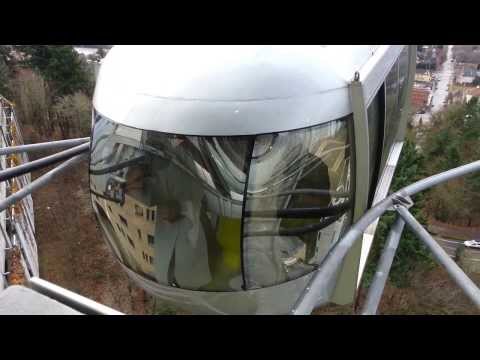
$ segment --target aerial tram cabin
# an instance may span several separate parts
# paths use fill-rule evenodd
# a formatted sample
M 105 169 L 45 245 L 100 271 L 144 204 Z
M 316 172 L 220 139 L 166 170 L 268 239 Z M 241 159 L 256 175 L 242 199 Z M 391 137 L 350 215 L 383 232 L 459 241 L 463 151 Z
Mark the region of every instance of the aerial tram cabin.
M 400 154 L 409 112 L 408 106 L 415 68 L 415 46 L 116 46 L 109 52 L 101 67 L 95 92 L 90 164 L 90 183 L 93 207 L 108 244 L 130 277 L 150 293 L 194 312 L 247 314 L 288 313 L 313 274 L 349 227 L 371 206 L 386 196 Z M 338 272 L 336 285 L 324 299 L 341 304 L 353 302 L 377 225 L 372 224 L 349 254 Z

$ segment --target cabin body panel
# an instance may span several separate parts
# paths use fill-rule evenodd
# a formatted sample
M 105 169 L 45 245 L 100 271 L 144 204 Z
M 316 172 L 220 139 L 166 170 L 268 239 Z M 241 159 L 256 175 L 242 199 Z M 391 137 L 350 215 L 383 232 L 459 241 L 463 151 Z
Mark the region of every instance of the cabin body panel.
M 413 83 L 415 71 L 416 46 L 398 46 L 395 50 L 385 54 L 385 64 L 391 64 L 388 71 L 383 70 L 383 76 L 376 76 L 377 81 L 382 83 L 374 85 L 367 80 L 368 86 L 362 87 L 366 91 L 370 89 L 377 89 L 376 93 L 365 96 L 365 93 L 355 92 L 355 86 L 352 91 L 352 97 L 357 96 L 359 104 L 354 112 L 355 121 L 366 122 L 370 128 L 374 123 L 383 124 L 383 136 L 376 132 L 377 136 L 382 138 L 380 165 L 377 177 L 370 164 L 370 175 L 365 177 L 374 183 L 366 184 L 368 180 L 358 183 L 356 188 L 357 196 L 362 196 L 357 204 L 355 221 L 369 208 L 387 196 L 401 150 L 408 120 L 410 116 L 410 94 Z M 354 301 L 356 291 L 360 283 L 371 246 L 378 221 L 370 226 L 362 237 L 354 246 L 346 257 L 332 301 L 339 304 L 346 304 Z M 374 145 L 372 139 L 367 139 L 368 147 L 363 144 L 357 150 L 365 149 L 369 152 L 362 154 L 361 159 L 372 158 L 379 147 Z M 366 179 L 359 174 L 362 170 L 357 168 L 357 179 Z M 365 109 L 361 107 L 363 94 L 363 104 L 367 105 L 367 116 L 365 117 Z M 370 197 L 370 201 L 365 199 L 364 194 Z M 377 107 L 378 111 L 373 111 L 373 107 Z M 371 72 L 380 73 L 379 69 Z

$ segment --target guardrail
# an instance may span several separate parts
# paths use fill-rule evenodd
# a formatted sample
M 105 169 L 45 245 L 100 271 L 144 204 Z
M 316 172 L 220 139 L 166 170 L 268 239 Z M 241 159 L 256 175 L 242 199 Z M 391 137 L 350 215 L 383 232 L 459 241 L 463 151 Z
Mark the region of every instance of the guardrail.
M 84 314 L 91 315 L 124 315 L 122 313 L 104 305 L 73 292 L 38 277 L 33 277 L 29 279 L 28 286 L 32 289 L 36 291 L 60 302 Z
M 38 275 L 38 268 L 37 247 L 35 239 L 33 204 L 32 196 L 28 195 L 22 198 L 22 201 L 13 203 L 3 209 L 0 215 L 0 226 L 2 230 L 0 234 L 0 246 L 5 249 L 0 256 L 0 271 L 3 275 L 0 280 L 0 290 L 4 287 L 13 276 L 17 279 Z M 2 150 L 23 145 L 23 136 L 17 121 L 13 104 L 0 95 L 0 142 Z M 7 198 L 21 190 L 30 183 L 31 177 L 29 172 L 20 176 L 8 179 L 0 184 L 0 198 Z M 0 172 L 8 171 L 29 162 L 28 155 L 23 152 L 14 154 L 1 154 L 0 159 Z M 5 261 L 9 269 L 13 269 L 23 274 L 13 274 L 5 269 Z M 10 264 L 11 260 L 17 264 Z
M 57 175 L 79 163 L 89 149 L 89 138 L 72 139 L 35 144 L 24 145 L 22 134 L 15 115 L 14 105 L 0 95 L 0 290 L 11 285 L 27 285 L 36 291 L 59 301 L 70 307 L 86 314 L 116 315 L 121 313 L 87 298 L 39 278 L 39 267 L 35 234 L 32 193 L 47 184 Z M 27 153 L 42 150 L 58 149 L 63 147 L 70 147 L 68 149 L 35 161 L 29 161 Z M 61 164 L 31 182 L 30 173 L 35 170 L 61 162 Z

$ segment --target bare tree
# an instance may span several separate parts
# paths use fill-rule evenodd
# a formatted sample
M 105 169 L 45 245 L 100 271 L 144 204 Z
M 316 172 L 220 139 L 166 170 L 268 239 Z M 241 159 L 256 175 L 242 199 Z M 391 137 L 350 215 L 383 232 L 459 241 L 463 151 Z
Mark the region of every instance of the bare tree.
M 16 74 L 12 82 L 14 101 L 16 105 L 17 114 L 22 122 L 34 126 L 41 134 L 50 135 L 53 130 L 49 115 L 49 109 L 51 102 L 47 85 L 42 76 L 29 69 L 20 69 Z
M 59 99 L 52 108 L 52 113 L 55 120 L 55 123 L 59 128 L 64 138 L 68 138 L 72 136 L 88 136 L 90 130 L 91 120 L 91 101 L 86 95 L 81 92 L 78 92 L 72 95 L 65 96 Z

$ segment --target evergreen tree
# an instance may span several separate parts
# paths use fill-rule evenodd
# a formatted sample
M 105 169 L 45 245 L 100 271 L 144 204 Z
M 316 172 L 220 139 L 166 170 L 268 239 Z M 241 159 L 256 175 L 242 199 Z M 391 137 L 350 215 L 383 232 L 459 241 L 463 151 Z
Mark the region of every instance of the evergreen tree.
M 474 97 L 466 104 L 454 104 L 444 111 L 433 116 L 430 126 L 425 130 L 421 140 L 421 146 L 426 160 L 428 173 L 433 174 L 448 170 L 480 159 L 480 107 L 478 99 Z M 434 188 L 428 193 L 427 202 L 428 212 L 441 221 L 465 225 L 469 225 L 480 216 L 480 174 L 475 173 L 467 176 L 455 179 Z
M 13 49 L 11 45 L 0 45 L 0 59 L 4 59 L 3 60 L 6 65 L 12 65 L 10 64 L 12 61 L 11 55 L 12 49 Z
M 54 46 L 48 45 L 23 45 L 16 48 L 25 54 L 24 64 L 38 71 L 47 81 L 50 85 L 54 97 L 59 97 L 73 94 L 79 91 L 89 92 L 91 87 L 91 82 L 80 57 L 71 45 Z
M 429 251 L 426 248 L 409 229 L 405 226 L 389 276 L 391 282 L 398 287 L 408 286 L 411 275 L 414 269 L 420 266 L 428 267 L 433 264 Z M 424 158 L 417 149 L 415 143 L 411 140 L 408 137 L 403 147 L 401 156 L 395 172 L 391 187 L 392 192 L 399 190 L 408 185 L 425 177 L 425 171 Z M 392 212 L 387 212 L 380 219 L 364 274 L 364 284 L 369 285 L 376 269 L 381 253 L 385 245 L 386 239 L 397 214 Z M 409 210 L 412 214 L 420 223 L 425 224 L 426 220 L 423 214 L 424 195 L 420 193 L 413 198 L 414 204 Z
M 11 46 L 7 45 L 0 45 L 0 94 L 8 98 L 10 97 L 11 93 L 9 87 L 11 72 L 10 66 L 12 65 L 12 60 L 10 55 L 11 51 Z

